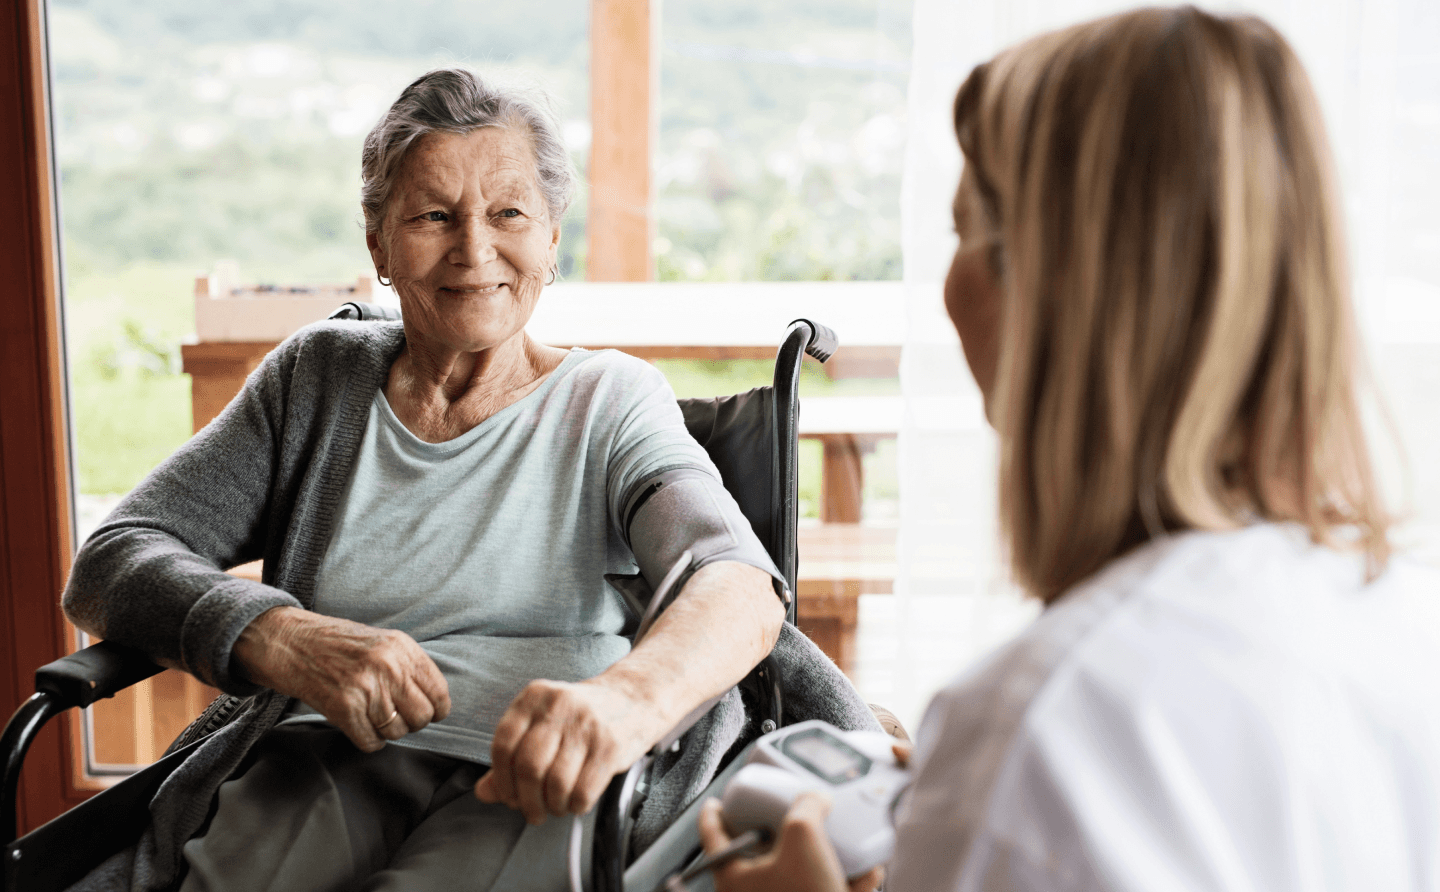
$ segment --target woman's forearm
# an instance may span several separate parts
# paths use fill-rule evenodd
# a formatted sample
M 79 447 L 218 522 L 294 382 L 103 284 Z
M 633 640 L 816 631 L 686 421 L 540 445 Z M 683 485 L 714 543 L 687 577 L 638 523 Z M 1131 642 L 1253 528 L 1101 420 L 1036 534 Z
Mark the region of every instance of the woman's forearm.
M 772 650 L 784 619 L 784 606 L 775 594 L 770 574 L 746 564 L 724 561 L 704 566 L 694 574 L 671 606 L 662 613 L 651 630 L 631 653 L 591 681 L 623 692 L 634 701 L 650 705 L 649 737 L 659 739 L 699 704 L 733 686 Z
M 731 687 L 768 653 L 778 636 L 785 615 L 768 573 L 742 563 L 721 561 L 700 568 L 633 651 L 597 677 L 576 684 L 537 680 L 521 691 L 497 725 L 492 746 L 492 769 L 475 786 L 481 801 L 502 803 L 525 812 L 528 821 L 539 824 L 547 815 L 578 814 L 591 810 L 612 776 L 624 770 L 699 704 Z
M 284 347 L 270 354 L 223 414 L 151 471 L 97 528 L 77 554 L 61 603 L 68 617 L 87 632 L 141 650 L 164 665 L 181 666 L 201 679 L 232 694 L 253 694 L 250 685 L 228 678 L 231 645 L 244 626 L 267 609 L 300 603 L 284 591 L 223 573 L 223 569 L 261 557 L 278 459 L 276 416 L 280 414 Z

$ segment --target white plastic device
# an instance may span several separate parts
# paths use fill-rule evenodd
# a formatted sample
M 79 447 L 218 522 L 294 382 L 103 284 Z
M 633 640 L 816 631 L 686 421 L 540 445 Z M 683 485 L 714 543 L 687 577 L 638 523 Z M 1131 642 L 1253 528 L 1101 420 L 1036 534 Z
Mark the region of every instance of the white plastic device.
M 892 813 L 896 802 L 909 783 L 909 773 L 897 764 L 892 748 L 895 739 L 881 732 L 846 732 L 818 719 L 784 727 L 759 739 L 746 765 L 730 780 L 722 797 L 722 816 L 731 836 L 752 830 L 776 833 L 792 802 L 806 791 L 822 791 L 833 801 L 824 826 L 848 878 L 854 878 L 887 861 L 893 853 L 895 838 Z

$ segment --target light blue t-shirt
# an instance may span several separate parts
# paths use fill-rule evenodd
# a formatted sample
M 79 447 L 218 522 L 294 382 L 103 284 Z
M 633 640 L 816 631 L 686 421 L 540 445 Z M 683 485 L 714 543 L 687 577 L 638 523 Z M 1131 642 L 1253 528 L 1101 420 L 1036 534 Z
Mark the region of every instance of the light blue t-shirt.
M 453 711 L 448 718 L 403 738 L 399 743 L 488 765 L 494 727 L 514 696 L 533 678 L 574 682 L 595 676 L 627 653 L 627 608 L 603 575 L 636 572 L 635 561 L 619 532 L 624 500 L 636 485 L 667 469 L 698 468 L 717 474 L 704 451 L 688 434 L 673 393 L 662 375 L 646 363 L 616 351 L 573 351 L 535 391 L 453 440 L 435 445 L 416 438 L 396 417 L 381 389 L 374 397 L 363 441 L 337 511 L 337 524 L 317 577 L 316 612 L 409 633 L 434 660 L 448 682 Z M 296 703 L 291 720 L 318 715 L 306 705 Z

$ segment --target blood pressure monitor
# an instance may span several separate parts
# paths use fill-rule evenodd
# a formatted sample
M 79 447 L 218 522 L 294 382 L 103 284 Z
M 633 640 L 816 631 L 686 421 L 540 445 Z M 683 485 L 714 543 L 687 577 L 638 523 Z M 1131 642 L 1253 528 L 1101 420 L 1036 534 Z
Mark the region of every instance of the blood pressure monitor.
M 786 727 L 760 738 L 746 763 L 729 782 L 722 797 L 722 816 L 732 836 L 751 830 L 777 832 L 793 800 L 806 791 L 821 791 L 834 802 L 824 825 L 846 875 L 852 879 L 889 860 L 894 848 L 893 811 L 897 800 L 909 783 L 909 773 L 898 766 L 892 750 L 894 739 L 882 732 L 845 732 L 817 719 Z

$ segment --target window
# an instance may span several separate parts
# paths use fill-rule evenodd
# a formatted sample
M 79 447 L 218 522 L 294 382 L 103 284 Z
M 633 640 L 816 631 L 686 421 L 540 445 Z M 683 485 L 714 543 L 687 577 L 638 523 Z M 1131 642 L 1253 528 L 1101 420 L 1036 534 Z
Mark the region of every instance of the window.
M 900 185 L 905 143 L 905 93 L 909 72 L 909 3 L 898 0 L 850 0 L 822 5 L 750 2 L 717 4 L 692 0 L 667 1 L 660 29 L 661 87 L 660 142 L 656 161 L 658 237 L 655 249 L 658 279 L 669 281 L 805 281 L 900 280 Z

